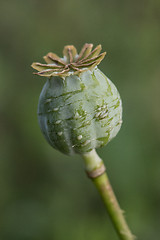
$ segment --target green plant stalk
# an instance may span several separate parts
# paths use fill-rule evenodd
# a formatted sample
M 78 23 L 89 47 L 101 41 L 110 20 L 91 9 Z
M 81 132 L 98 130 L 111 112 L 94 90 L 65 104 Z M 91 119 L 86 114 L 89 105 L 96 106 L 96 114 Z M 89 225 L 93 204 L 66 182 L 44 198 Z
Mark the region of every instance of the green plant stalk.
M 88 175 L 92 180 L 94 184 L 99 192 L 106 207 L 109 215 L 115 228 L 115 229 L 121 240 L 133 240 L 136 238 L 135 237 L 131 232 L 123 215 L 123 212 L 120 207 L 113 191 L 107 175 L 105 171 L 105 168 L 102 160 L 97 154 L 95 150 L 93 150 L 90 152 L 82 155 L 83 158 L 85 163 L 86 171 Z

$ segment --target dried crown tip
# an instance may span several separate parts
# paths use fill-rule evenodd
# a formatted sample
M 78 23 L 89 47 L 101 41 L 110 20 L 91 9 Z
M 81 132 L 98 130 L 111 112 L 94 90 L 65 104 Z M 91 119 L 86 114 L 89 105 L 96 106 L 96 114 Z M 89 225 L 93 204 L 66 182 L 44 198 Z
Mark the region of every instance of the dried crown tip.
M 51 52 L 47 54 L 47 55 L 43 57 L 46 63 L 46 64 L 37 63 L 33 63 L 31 66 L 39 72 L 35 73 L 33 74 L 35 74 L 48 77 L 55 76 L 65 77 L 71 75 L 77 75 L 84 71 L 91 70 L 99 64 L 103 59 L 106 54 L 106 52 L 104 52 L 100 54 L 102 48 L 100 44 L 94 49 L 92 51 L 93 45 L 94 44 L 91 44 L 85 43 L 78 55 L 77 50 L 73 45 L 68 45 L 64 47 L 63 52 L 64 57 L 62 58 Z

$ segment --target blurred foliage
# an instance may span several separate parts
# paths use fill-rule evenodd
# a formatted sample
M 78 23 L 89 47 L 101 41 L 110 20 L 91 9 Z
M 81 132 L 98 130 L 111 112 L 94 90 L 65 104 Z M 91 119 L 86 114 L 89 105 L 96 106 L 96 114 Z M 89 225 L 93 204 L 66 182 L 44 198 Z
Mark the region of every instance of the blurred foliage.
M 90 239 L 94 240 L 117 239 L 107 214 L 95 189 L 87 178 L 83 169 L 83 164 L 79 156 L 68 157 L 54 150 L 47 144 L 40 131 L 36 117 L 38 97 L 45 81 L 46 80 L 32 75 L 32 70 L 30 66 L 33 61 L 41 61 L 43 56 L 51 50 L 61 56 L 64 45 L 74 44 L 79 50 L 85 42 L 97 44 L 101 43 L 104 49 L 108 54 L 100 65 L 100 69 L 110 77 L 117 87 L 122 97 L 124 110 L 123 119 L 123 126 L 117 137 L 106 147 L 97 151 L 105 161 L 111 182 L 133 232 L 142 240 L 159 239 L 160 235 L 159 225 L 160 221 L 160 112 L 159 104 L 160 98 L 160 0 L 127 1 L 109 0 L 83 0 L 79 1 L 73 0 L 26 0 L 1 0 L 0 9 L 0 130 L 1 138 L 0 155 L 0 240 L 57 240 L 68 239 L 85 240 Z

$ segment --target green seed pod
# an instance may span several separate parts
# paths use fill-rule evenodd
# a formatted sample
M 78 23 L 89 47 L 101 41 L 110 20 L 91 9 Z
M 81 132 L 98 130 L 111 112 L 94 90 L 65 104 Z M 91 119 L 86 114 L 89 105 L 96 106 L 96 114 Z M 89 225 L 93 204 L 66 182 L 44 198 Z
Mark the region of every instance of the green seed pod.
M 121 126 L 122 120 L 122 105 L 120 96 L 114 84 L 100 71 L 97 66 L 104 57 L 106 53 L 100 53 L 101 49 L 100 45 L 93 50 L 92 51 L 93 44 L 85 44 L 78 56 L 75 46 L 65 46 L 63 53 L 64 53 L 64 58 L 60 58 L 56 55 L 52 53 L 48 53 L 44 58 L 47 64 L 33 63 L 32 67 L 38 71 L 37 75 L 49 77 L 46 82 L 40 95 L 38 107 L 38 118 L 40 127 L 45 137 L 51 146 L 66 154 L 70 155 L 76 153 L 82 154 L 105 145 L 117 134 Z

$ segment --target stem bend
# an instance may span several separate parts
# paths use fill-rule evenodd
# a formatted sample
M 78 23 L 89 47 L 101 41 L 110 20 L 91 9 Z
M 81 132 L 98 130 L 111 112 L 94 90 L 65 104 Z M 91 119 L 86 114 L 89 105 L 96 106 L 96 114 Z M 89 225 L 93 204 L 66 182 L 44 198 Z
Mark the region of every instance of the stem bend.
M 90 152 L 82 155 L 83 158 L 85 163 L 85 166 L 87 174 L 92 180 L 94 184 L 99 192 L 111 219 L 114 227 L 118 235 L 121 240 L 133 240 L 136 238 L 135 237 L 131 232 L 124 217 L 123 212 L 120 207 L 117 200 L 110 183 L 107 175 L 105 171 L 106 170 L 103 163 L 102 159 L 98 156 L 95 150 L 93 150 Z

